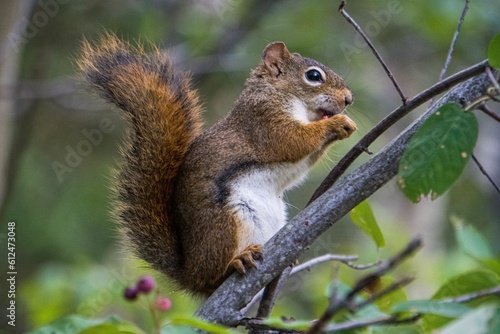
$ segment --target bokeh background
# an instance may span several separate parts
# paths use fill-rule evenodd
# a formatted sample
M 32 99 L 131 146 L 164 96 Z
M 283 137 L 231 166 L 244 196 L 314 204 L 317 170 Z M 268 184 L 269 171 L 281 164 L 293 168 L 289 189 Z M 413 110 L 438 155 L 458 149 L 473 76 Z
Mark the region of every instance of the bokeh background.
M 346 79 L 355 94 L 355 104 L 348 110 L 360 130 L 352 137 L 336 145 L 317 165 L 304 185 L 288 194 L 291 217 L 303 207 L 314 190 L 343 154 L 381 119 L 401 103 L 398 95 L 372 54 L 337 10 L 340 1 L 325 0 L 305 1 L 293 0 L 265 1 L 219 0 L 161 1 L 114 0 L 104 1 L 40 0 L 1 0 L 0 7 L 0 240 L 1 281 L 5 282 L 7 262 L 7 222 L 16 222 L 16 327 L 3 327 L 6 333 L 22 333 L 65 315 L 74 313 L 92 317 L 118 314 L 147 328 L 150 319 L 140 306 L 125 302 L 121 296 L 123 288 L 148 271 L 144 264 L 131 258 L 120 250 L 115 226 L 109 218 L 110 177 L 125 126 L 117 113 L 86 90 L 79 81 L 74 64 L 83 37 L 93 40 L 105 30 L 131 41 L 150 41 L 171 52 L 179 68 L 191 71 L 207 110 L 204 115 L 207 127 L 225 115 L 238 95 L 251 68 L 255 67 L 266 44 L 278 40 L 284 41 L 289 49 L 325 63 Z M 361 263 L 371 262 L 394 253 L 415 235 L 423 236 L 426 248 L 399 270 L 418 275 L 418 279 L 406 291 L 412 298 L 428 298 L 446 278 L 476 264 L 457 250 L 449 217 L 455 215 L 478 228 L 498 252 L 500 241 L 500 196 L 471 162 L 461 178 L 446 195 L 436 201 L 424 200 L 416 206 L 406 200 L 393 180 L 369 199 L 388 245 L 379 251 L 371 240 L 346 218 L 336 224 L 304 254 L 304 259 L 328 252 L 359 255 Z M 457 0 L 350 1 L 347 11 L 368 33 L 397 78 L 407 96 L 413 96 L 437 81 L 464 2 Z M 488 43 L 500 30 L 500 4 L 495 0 L 484 0 L 471 3 L 448 73 L 452 73 L 485 59 Z M 306 319 L 319 316 L 326 305 L 325 289 L 332 278 L 332 265 L 323 265 L 290 281 L 273 314 Z M 499 125 L 478 112 L 480 135 L 475 154 L 496 181 L 500 182 Z M 177 292 L 160 278 L 165 294 L 173 299 L 173 311 L 192 315 L 200 302 Z M 423 111 L 425 106 L 414 112 L 384 134 L 370 149 L 377 151 Z M 360 273 L 342 266 L 340 273 L 343 282 L 352 282 Z M 6 322 L 6 292 L 2 283 L 1 300 L 2 327 Z M 86 133 L 101 129 L 102 138 L 89 146 Z M 67 156 L 78 150 L 85 153 L 77 158 Z M 364 154 L 353 168 L 370 158 Z

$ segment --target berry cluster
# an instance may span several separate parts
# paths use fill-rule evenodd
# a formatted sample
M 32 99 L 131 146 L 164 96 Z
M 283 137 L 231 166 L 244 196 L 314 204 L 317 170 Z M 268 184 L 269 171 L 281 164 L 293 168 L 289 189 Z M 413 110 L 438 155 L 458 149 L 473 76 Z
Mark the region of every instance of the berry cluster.
M 125 299 L 130 301 L 134 301 L 138 298 L 139 294 L 143 294 L 147 295 L 155 289 L 156 285 L 154 278 L 150 276 L 145 275 L 138 280 L 134 286 L 130 286 L 125 289 L 124 294 Z M 155 306 L 157 310 L 164 311 L 168 311 L 171 307 L 171 302 L 169 298 L 165 297 L 159 295 L 158 289 L 155 294 L 156 295 L 155 302 Z

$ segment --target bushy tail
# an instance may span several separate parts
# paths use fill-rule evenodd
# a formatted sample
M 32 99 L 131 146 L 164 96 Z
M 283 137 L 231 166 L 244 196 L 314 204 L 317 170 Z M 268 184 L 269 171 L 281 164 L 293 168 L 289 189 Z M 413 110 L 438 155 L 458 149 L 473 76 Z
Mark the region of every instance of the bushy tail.
M 176 275 L 180 272 L 181 250 L 175 226 L 172 219 L 173 183 L 190 144 L 201 131 L 201 109 L 196 91 L 191 88 L 189 77 L 174 70 L 168 56 L 156 49 L 150 54 L 146 54 L 142 47 L 134 47 L 112 35 L 106 34 L 96 45 L 83 41 L 82 56 L 78 63 L 87 83 L 105 99 L 119 107 L 123 111 L 130 128 L 121 151 L 123 159 L 116 176 L 116 202 L 114 215 L 118 220 L 125 238 L 126 245 L 131 247 L 135 254 L 172 278 L 179 279 Z

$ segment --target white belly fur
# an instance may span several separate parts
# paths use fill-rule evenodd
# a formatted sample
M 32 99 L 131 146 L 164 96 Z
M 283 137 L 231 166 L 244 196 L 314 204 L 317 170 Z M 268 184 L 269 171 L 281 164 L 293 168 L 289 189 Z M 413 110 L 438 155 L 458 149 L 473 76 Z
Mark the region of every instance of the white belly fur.
M 231 191 L 228 203 L 229 206 L 242 222 L 243 226 L 238 227 L 241 234 L 238 239 L 241 241 L 237 251 L 241 252 L 248 246 L 252 244 L 258 244 L 262 245 L 266 242 L 285 224 L 287 217 L 286 206 L 282 198 L 284 191 L 300 183 L 305 177 L 310 167 L 308 161 L 308 157 L 296 163 L 285 163 L 266 168 L 255 169 L 233 180 L 230 187 Z

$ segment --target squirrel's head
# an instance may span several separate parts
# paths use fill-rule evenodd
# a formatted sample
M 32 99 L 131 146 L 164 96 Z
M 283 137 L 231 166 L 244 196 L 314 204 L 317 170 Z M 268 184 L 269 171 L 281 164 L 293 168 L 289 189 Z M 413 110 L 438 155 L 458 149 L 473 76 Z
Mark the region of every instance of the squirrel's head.
M 305 122 L 315 121 L 331 117 L 344 111 L 347 105 L 352 104 L 353 100 L 352 93 L 343 79 L 328 67 L 312 59 L 304 57 L 297 53 L 290 53 L 283 42 L 275 42 L 270 44 L 263 50 L 261 62 L 254 72 L 258 79 L 264 80 L 277 90 L 290 104 L 289 111 L 295 119 Z

